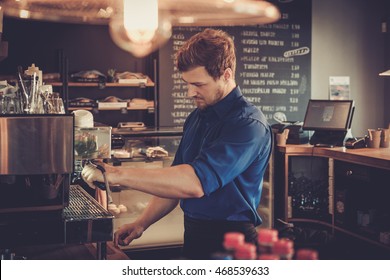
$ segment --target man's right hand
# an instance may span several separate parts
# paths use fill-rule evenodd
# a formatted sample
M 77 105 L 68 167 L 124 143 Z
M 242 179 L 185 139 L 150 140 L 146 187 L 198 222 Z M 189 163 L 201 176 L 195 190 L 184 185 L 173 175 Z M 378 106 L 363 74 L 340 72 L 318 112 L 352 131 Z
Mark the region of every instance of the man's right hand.
M 92 164 L 89 164 L 85 165 L 81 173 L 81 176 L 84 181 L 92 188 L 95 189 L 96 187 L 97 186 L 93 183 L 96 182 L 104 182 L 104 178 L 101 171 L 94 165 Z
M 117 245 L 125 246 L 129 245 L 129 243 L 133 240 L 138 238 L 142 236 L 144 229 L 143 227 L 136 223 L 132 223 L 130 224 L 126 224 L 119 228 L 114 234 L 114 243 L 117 248 L 119 246 Z

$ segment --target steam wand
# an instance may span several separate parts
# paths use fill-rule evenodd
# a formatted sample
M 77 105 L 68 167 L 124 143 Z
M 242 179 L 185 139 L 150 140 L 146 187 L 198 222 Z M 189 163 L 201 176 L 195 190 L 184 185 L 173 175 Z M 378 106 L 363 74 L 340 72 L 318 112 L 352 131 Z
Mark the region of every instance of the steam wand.
M 94 185 L 103 190 L 106 190 L 108 204 L 112 204 L 113 202 L 111 192 L 108 181 L 106 175 L 106 171 L 104 167 L 98 164 L 97 164 L 92 160 L 88 160 L 87 163 L 92 165 L 97 169 L 101 171 L 104 181 L 104 183 L 96 181 L 93 182 Z

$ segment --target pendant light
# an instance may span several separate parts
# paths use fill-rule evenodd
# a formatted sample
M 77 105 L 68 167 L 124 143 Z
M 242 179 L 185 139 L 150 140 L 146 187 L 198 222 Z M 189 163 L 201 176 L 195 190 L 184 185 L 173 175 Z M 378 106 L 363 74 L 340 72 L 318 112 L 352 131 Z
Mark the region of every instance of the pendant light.
M 390 69 L 388 70 L 383 72 L 378 75 L 380 76 L 390 76 Z
M 136 4 L 135 1 L 129 0 L 118 1 L 114 8 L 114 13 L 110 21 L 109 26 L 110 35 L 115 43 L 121 48 L 131 53 L 137 57 L 143 57 L 149 54 L 155 50 L 169 39 L 171 35 L 171 24 L 163 11 L 159 11 L 158 6 L 158 0 L 144 0 L 140 3 Z
M 280 12 L 276 6 L 266 1 L 260 0 L 17 0 L 0 0 L 0 5 L 4 11 L 4 15 L 22 18 L 63 22 L 98 24 L 105 24 L 109 25 L 110 34 L 114 42 L 120 47 L 138 57 L 146 56 L 158 48 L 170 38 L 172 31 L 172 26 L 221 26 L 254 25 L 271 23 L 280 19 Z

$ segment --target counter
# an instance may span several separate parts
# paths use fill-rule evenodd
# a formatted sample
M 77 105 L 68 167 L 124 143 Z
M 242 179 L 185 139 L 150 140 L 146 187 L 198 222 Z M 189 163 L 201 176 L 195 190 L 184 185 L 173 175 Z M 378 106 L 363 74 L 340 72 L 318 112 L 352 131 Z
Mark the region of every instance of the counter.
M 299 155 L 316 156 L 332 158 L 337 160 L 341 160 L 345 161 L 359 164 L 363 164 L 367 166 L 375 167 L 390 170 L 390 148 L 370 148 L 352 149 L 348 149 L 344 147 L 324 148 L 314 147 L 313 145 L 307 144 L 295 145 L 290 144 L 283 146 L 276 146 L 277 150 L 283 153 L 293 155 Z
M 385 255 L 390 257 L 390 188 L 388 183 L 390 179 L 390 148 L 371 148 L 349 149 L 342 147 L 326 148 L 313 146 L 308 144 L 298 145 L 275 146 L 275 205 L 279 205 L 275 217 L 289 222 L 310 223 L 324 226 L 330 229 L 334 235 L 342 234 L 360 240 L 386 251 Z

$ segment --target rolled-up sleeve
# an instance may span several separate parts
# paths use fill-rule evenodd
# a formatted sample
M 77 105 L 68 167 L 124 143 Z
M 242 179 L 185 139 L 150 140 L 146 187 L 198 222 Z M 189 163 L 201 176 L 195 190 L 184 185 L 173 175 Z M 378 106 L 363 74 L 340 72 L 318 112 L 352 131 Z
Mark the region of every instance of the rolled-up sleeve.
M 257 120 L 250 118 L 241 118 L 234 122 L 229 122 L 229 126 L 222 127 L 218 137 L 209 142 L 207 141 L 200 153 L 193 161 L 189 163 L 194 169 L 198 177 L 202 184 L 204 192 L 206 196 L 221 188 L 241 174 L 251 165 L 256 158 L 262 155 L 261 149 L 268 145 L 269 137 L 267 127 L 262 123 Z

